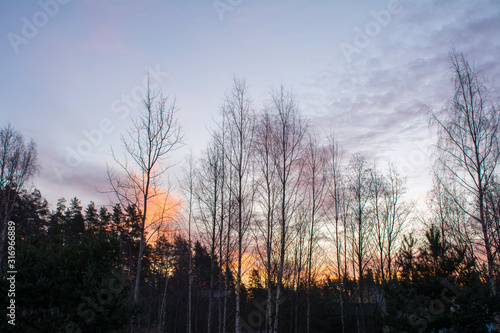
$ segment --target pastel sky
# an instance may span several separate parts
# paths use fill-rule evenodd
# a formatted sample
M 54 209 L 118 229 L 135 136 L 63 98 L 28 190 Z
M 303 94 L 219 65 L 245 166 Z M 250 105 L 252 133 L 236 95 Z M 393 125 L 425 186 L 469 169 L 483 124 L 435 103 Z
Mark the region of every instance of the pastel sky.
M 86 204 L 91 200 L 107 204 L 106 197 L 95 190 L 106 190 L 106 163 L 111 163 L 110 146 L 120 150 L 120 134 L 130 126 L 130 116 L 137 115 L 134 99 L 140 92 L 148 68 L 157 87 L 177 102 L 179 123 L 183 126 L 186 145 L 172 156 L 170 161 L 181 163 L 168 175 L 173 186 L 182 175 L 180 166 L 191 149 L 196 154 L 204 147 L 214 120 L 218 118 L 225 91 L 230 88 L 234 76 L 246 78 L 257 111 L 268 99 L 270 90 L 282 84 L 294 91 L 302 111 L 315 132 L 326 134 L 334 130 L 347 158 L 355 152 L 363 152 L 383 170 L 388 159 L 392 160 L 408 178 L 411 198 L 423 200 L 431 185 L 432 145 L 435 141 L 426 107 L 439 111 L 453 93 L 447 59 L 452 46 L 467 53 L 489 78 L 493 94 L 500 92 L 500 1 L 266 1 L 262 0 L 146 1 L 78 1 L 58 0 L 23 1 L 5 0 L 0 2 L 0 126 L 12 125 L 37 143 L 42 170 L 34 183 L 53 206 L 59 197 L 78 197 Z

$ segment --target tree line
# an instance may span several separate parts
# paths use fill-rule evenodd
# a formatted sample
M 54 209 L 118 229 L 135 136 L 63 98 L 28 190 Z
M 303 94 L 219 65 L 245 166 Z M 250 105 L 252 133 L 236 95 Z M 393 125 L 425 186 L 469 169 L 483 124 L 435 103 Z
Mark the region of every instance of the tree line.
M 438 134 L 433 183 L 425 211 L 406 199 L 407 181 L 392 162 L 380 167 L 359 152 L 346 157 L 334 132 L 321 136 L 303 117 L 294 93 L 282 86 L 271 91 L 262 108 L 256 107 L 244 79 L 235 78 L 222 103 L 219 120 L 215 122 L 205 149 L 198 157 L 189 156 L 180 185 L 181 204 L 172 203 L 170 187 L 162 182 L 170 166 L 167 155 L 182 145 L 183 137 L 176 119 L 176 102 L 148 89 L 139 118 L 122 138 L 125 155 L 112 154 L 116 163 L 106 171 L 115 205 L 97 207 L 92 201 L 84 210 L 79 199 L 59 200 L 53 212 L 38 190 L 28 191 L 25 183 L 37 170 L 35 144 L 25 144 L 22 135 L 9 126 L 1 130 L 2 182 L 2 251 L 6 250 L 5 231 L 9 220 L 16 221 L 19 326 L 25 331 L 44 332 L 64 331 L 193 332 L 432 332 L 440 329 L 457 332 L 488 332 L 500 326 L 500 302 L 498 291 L 500 231 L 499 188 L 497 180 L 499 110 L 487 81 L 462 53 L 452 49 L 449 59 L 455 93 L 441 111 L 429 110 L 429 117 Z M 21 160 L 34 156 L 25 169 L 8 162 L 16 156 Z M 9 289 L 3 266 L 2 288 Z

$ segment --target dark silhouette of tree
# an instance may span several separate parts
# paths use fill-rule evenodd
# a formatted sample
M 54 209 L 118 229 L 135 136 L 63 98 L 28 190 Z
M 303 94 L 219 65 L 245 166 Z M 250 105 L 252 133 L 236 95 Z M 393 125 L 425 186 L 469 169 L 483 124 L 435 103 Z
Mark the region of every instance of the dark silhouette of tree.
M 198 203 L 201 225 L 200 227 L 203 231 L 203 237 L 210 250 L 210 257 L 212 260 L 210 268 L 210 296 L 208 302 L 208 313 L 207 332 L 211 332 L 213 324 L 212 320 L 214 307 L 213 298 L 215 287 L 216 273 L 216 252 L 219 246 L 221 232 L 220 227 L 221 223 L 220 216 L 220 209 L 222 197 L 221 192 L 222 176 L 223 178 L 222 162 L 224 158 L 224 152 L 219 144 L 218 134 L 214 133 L 210 143 L 200 160 L 200 164 L 196 175 L 198 187 L 197 185 L 195 196 Z
M 100 224 L 98 212 L 94 202 L 92 200 L 88 205 L 85 210 L 85 227 L 86 231 L 91 232 L 95 232 L 99 230 L 100 228 L 99 224 Z
M 38 170 L 38 165 L 36 147 L 33 141 L 26 143 L 22 134 L 15 130 L 10 124 L 6 127 L 0 129 L 0 273 L 3 268 L 3 260 L 5 255 L 7 230 L 8 223 L 11 218 L 17 201 L 21 192 Z M 21 221 L 13 221 L 18 224 Z
M 121 277 L 119 266 L 119 252 L 117 240 L 103 235 L 90 236 L 85 235 L 80 243 L 65 245 L 58 244 L 34 246 L 26 245 L 18 247 L 18 258 L 20 270 L 16 284 L 17 293 L 16 306 L 20 314 L 19 319 L 16 323 L 16 328 L 25 332 L 56 332 L 62 329 L 75 332 L 79 330 L 86 332 L 92 331 L 109 332 L 124 326 L 135 311 L 127 301 L 128 292 L 131 286 Z
M 396 250 L 396 246 L 400 240 L 405 226 L 409 221 L 409 216 L 412 210 L 412 206 L 403 201 L 403 196 L 406 192 L 406 178 L 401 177 L 394 164 L 389 163 L 387 173 L 380 175 L 377 169 L 372 170 L 371 184 L 372 188 L 372 198 L 374 214 L 374 221 L 373 226 L 375 235 L 374 239 L 378 254 L 378 267 L 381 281 L 394 279 L 393 264 Z
M 389 328 L 394 331 L 418 332 L 445 329 L 461 332 L 488 332 L 486 324 L 491 322 L 492 314 L 500 304 L 498 300 L 490 294 L 488 285 L 481 282 L 481 273 L 476 268 L 475 262 L 469 261 L 465 255 L 463 248 L 451 245 L 443 240 L 439 228 L 433 225 L 426 231 L 423 246 L 417 250 L 415 240 L 412 236 L 404 238 L 404 244 L 399 254 L 398 263 L 400 267 L 401 280 L 394 280 L 385 287 L 386 308 L 381 320 Z
M 25 243 L 30 244 L 35 241 L 48 242 L 47 231 L 49 227 L 49 223 L 48 221 L 50 210 L 49 211 L 47 199 L 43 198 L 39 190 L 36 189 L 31 192 L 24 190 L 20 193 L 18 200 L 16 200 L 15 208 L 12 214 L 12 220 L 21 222 L 16 225 L 16 236 L 21 239 Z
M 311 290 L 315 281 L 314 263 L 321 224 L 325 213 L 324 207 L 327 191 L 327 159 L 326 150 L 321 146 L 317 137 L 313 135 L 309 135 L 308 142 L 305 152 L 304 160 L 305 158 L 303 173 L 305 174 L 303 178 L 306 188 L 305 190 L 308 197 L 306 200 L 308 216 L 307 215 L 308 230 L 306 270 L 307 278 L 306 282 L 307 302 L 307 332 L 311 332 Z
M 350 200 L 348 200 L 348 193 L 347 180 L 345 176 L 345 171 L 342 165 L 342 154 L 339 144 L 332 133 L 329 137 L 328 156 L 328 197 L 327 201 L 330 207 L 329 214 L 331 227 L 327 224 L 326 228 L 334 241 L 335 250 L 335 256 L 334 273 L 337 277 L 337 281 L 339 284 L 339 295 L 338 293 L 341 321 L 341 331 L 346 333 L 345 307 L 346 297 L 344 288 L 345 282 L 348 276 L 347 230 L 350 207 Z
M 257 186 L 256 190 L 258 191 L 257 202 L 259 207 L 257 211 L 262 211 L 262 218 L 256 220 L 256 226 L 257 230 L 255 238 L 256 244 L 256 249 L 263 265 L 265 276 L 265 285 L 267 290 L 266 309 L 266 332 L 271 332 L 273 325 L 273 318 L 272 314 L 273 310 L 273 292 L 275 289 L 275 280 L 276 273 L 275 269 L 277 260 L 277 225 L 278 219 L 277 214 L 278 206 L 277 202 L 278 196 L 278 185 L 277 172 L 274 162 L 276 157 L 277 149 L 273 134 L 275 125 L 270 108 L 266 108 L 259 116 L 256 126 L 255 143 L 254 141 Z
M 135 276 L 134 301 L 139 302 L 139 287 L 141 279 L 142 260 L 146 244 L 146 221 L 151 210 L 151 199 L 160 196 L 169 196 L 161 189 L 162 185 L 161 180 L 169 165 L 164 164 L 164 159 L 181 144 L 182 137 L 175 113 L 175 101 L 171 106 L 167 106 L 167 98 L 151 90 L 148 82 L 146 94 L 142 100 L 142 106 L 141 113 L 137 119 L 133 121 L 133 126 L 122 139 L 127 156 L 121 162 L 113 152 L 114 160 L 119 166 L 121 174 L 114 173 L 108 167 L 108 178 L 113 191 L 116 195 L 122 207 L 133 206 L 140 210 L 140 235 Z M 164 217 L 164 212 L 160 212 L 160 216 Z
M 102 206 L 99 210 L 99 218 L 98 216 L 99 224 L 99 230 L 102 231 L 106 230 L 111 231 L 111 219 L 112 217 L 108 210 L 106 206 Z
M 396 263 L 397 267 L 399 267 L 400 273 L 401 278 L 409 280 L 413 279 L 414 268 L 416 257 L 416 249 L 417 241 L 413 235 L 413 234 L 403 236 L 402 244 L 398 256 L 397 254 Z
M 488 280 L 492 294 L 497 295 L 497 278 L 495 274 L 495 252 L 493 247 L 495 234 L 487 217 L 487 194 L 493 182 L 500 155 L 498 130 L 500 119 L 500 109 L 493 101 L 489 94 L 489 88 L 485 79 L 480 73 L 469 61 L 464 53 L 452 50 L 450 57 L 450 62 L 453 78 L 455 93 L 443 113 L 439 115 L 431 111 L 432 120 L 438 125 L 439 134 L 438 149 L 440 153 L 438 160 L 444 171 L 442 181 L 445 189 L 450 195 L 454 194 L 450 189 L 449 183 L 457 184 L 460 188 L 460 195 L 466 197 L 467 201 L 463 202 L 459 197 L 453 196 L 454 201 L 475 225 L 475 229 L 479 231 L 480 251 L 485 257 L 488 270 Z M 500 327 L 500 314 L 496 313 L 495 318 L 496 325 Z
M 242 295 L 241 284 L 243 274 L 242 270 L 243 254 L 245 253 L 247 238 L 246 234 L 251 222 L 253 213 L 253 204 L 255 192 L 251 177 L 252 167 L 254 134 L 255 130 L 255 117 L 252 102 L 249 96 L 248 88 L 244 80 L 234 78 L 233 88 L 227 94 L 223 108 L 223 112 L 226 122 L 224 130 L 227 137 L 225 140 L 225 155 L 228 166 L 228 173 L 230 173 L 233 181 L 228 183 L 235 206 L 235 220 L 233 226 L 237 239 L 236 296 L 236 310 L 235 317 L 236 333 L 241 332 L 240 324 Z
M 80 241 L 83 233 L 85 230 L 85 223 L 80 200 L 75 197 L 70 201 L 70 206 L 66 210 L 64 214 L 65 218 L 64 231 L 65 243 L 76 243 Z
M 282 87 L 272 93 L 269 108 L 270 120 L 272 125 L 271 130 L 272 145 L 275 149 L 271 160 L 272 166 L 275 170 L 275 174 L 277 185 L 276 229 L 278 241 L 277 251 L 278 261 L 278 268 L 276 284 L 276 292 L 274 308 L 274 318 L 272 330 L 277 333 L 279 328 L 280 308 L 284 290 L 285 265 L 288 246 L 293 238 L 291 234 L 292 217 L 298 206 L 300 199 L 298 195 L 301 171 L 300 169 L 304 136 L 306 132 L 306 127 L 301 117 L 298 106 L 292 93 Z
M 369 204 L 372 197 L 371 169 L 367 165 L 366 157 L 358 153 L 352 157 L 349 163 L 349 175 L 348 173 L 350 192 L 350 197 L 352 201 L 351 210 L 351 219 L 349 227 L 352 256 L 352 271 L 358 282 L 357 302 L 359 306 L 358 311 L 358 322 L 359 332 L 366 332 L 364 309 L 363 304 L 367 295 L 364 284 L 364 276 L 367 268 L 373 258 L 373 245 L 372 241 L 373 221 L 373 207 Z
M 192 313 L 193 287 L 193 261 L 192 244 L 194 225 L 193 213 L 194 211 L 194 198 L 195 174 L 193 156 L 191 153 L 187 160 L 188 165 L 185 171 L 185 176 L 181 184 L 182 191 L 185 198 L 186 205 L 184 205 L 187 217 L 185 219 L 187 223 L 187 252 L 189 257 L 188 264 L 188 290 L 187 301 L 188 305 L 187 314 L 187 333 L 192 333 L 192 329 L 193 317 Z

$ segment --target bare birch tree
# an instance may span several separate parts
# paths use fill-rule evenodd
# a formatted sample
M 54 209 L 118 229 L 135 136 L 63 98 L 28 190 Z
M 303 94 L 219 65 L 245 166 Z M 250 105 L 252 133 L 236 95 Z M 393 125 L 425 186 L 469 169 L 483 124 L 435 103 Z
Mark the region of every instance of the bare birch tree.
M 393 164 L 389 163 L 388 170 L 386 175 L 381 174 L 374 168 L 371 172 L 371 181 L 372 193 L 371 197 L 374 216 L 373 217 L 374 221 L 373 226 L 374 230 L 375 242 L 378 254 L 378 263 L 380 278 L 382 282 L 393 279 L 393 265 L 396 245 L 404 230 L 404 226 L 408 221 L 412 206 L 403 201 L 402 197 L 406 191 L 406 178 L 401 177 Z
M 226 136 L 223 134 L 225 129 L 225 117 L 223 114 L 223 119 L 220 128 L 222 134 L 218 136 L 218 144 L 220 147 L 222 154 L 220 169 L 221 170 L 220 191 L 219 224 L 219 229 L 218 233 L 219 237 L 218 244 L 219 242 L 219 248 L 220 268 L 218 271 L 218 279 L 219 277 L 218 285 L 219 289 L 218 290 L 219 295 L 218 299 L 219 329 L 219 333 L 225 332 L 226 320 L 224 304 L 227 304 L 227 289 L 223 289 L 223 277 L 224 279 L 222 267 L 226 258 L 224 255 L 226 249 L 224 248 L 230 246 L 229 241 L 226 244 L 226 235 L 225 230 L 229 227 L 226 225 L 227 207 L 226 203 L 227 199 L 227 186 L 226 175 L 225 140 Z M 228 263 L 225 263 L 227 268 Z
M 455 183 L 449 183 L 445 185 L 443 182 L 444 176 L 436 173 L 434 177 L 432 189 L 429 194 L 429 200 L 428 207 L 429 214 L 424 221 L 425 226 L 430 230 L 433 226 L 439 230 L 443 246 L 447 248 L 452 247 L 463 249 L 463 254 L 467 261 L 477 263 L 476 258 L 476 252 L 478 237 L 477 238 L 478 231 L 474 223 L 462 209 L 467 201 L 467 196 L 459 193 L 464 190 Z
M 189 256 L 188 269 L 188 300 L 187 323 L 187 333 L 192 333 L 192 295 L 193 273 L 193 264 L 192 241 L 192 233 L 194 189 L 194 174 L 193 157 L 190 153 L 188 160 L 188 170 L 187 170 L 184 182 L 184 189 L 187 194 L 187 224 Z
M 227 93 L 223 109 L 226 122 L 227 120 L 225 134 L 228 136 L 225 144 L 227 150 L 226 154 L 228 166 L 228 172 L 233 174 L 234 179 L 231 183 L 230 191 L 235 202 L 236 216 L 234 227 L 237 239 L 237 248 L 236 299 L 235 329 L 237 333 L 241 330 L 240 324 L 241 308 L 242 261 L 245 248 L 246 235 L 253 213 L 253 199 L 254 193 L 252 177 L 252 147 L 254 139 L 254 129 L 255 117 L 252 104 L 245 81 L 240 79 L 235 78 L 232 89 Z
M 445 190 L 452 196 L 449 183 L 453 182 L 458 185 L 467 199 L 465 203 L 453 196 L 455 202 L 473 222 L 479 231 L 482 244 L 481 253 L 486 257 L 487 271 L 487 279 L 493 294 L 497 294 L 494 269 L 495 265 L 492 248 L 494 234 L 486 217 L 486 195 L 492 183 L 500 156 L 498 136 L 498 129 L 500 118 L 499 107 L 495 105 L 490 97 L 486 80 L 475 67 L 471 64 L 463 53 L 453 50 L 450 55 L 450 62 L 452 71 L 455 93 L 441 116 L 431 111 L 432 120 L 438 126 L 439 140 L 437 146 L 439 153 L 438 161 L 445 173 L 441 181 Z M 497 324 L 500 324 L 500 319 L 497 314 Z
M 181 127 L 177 124 L 175 101 L 167 107 L 167 98 L 162 96 L 161 93 L 152 91 L 148 85 L 146 93 L 142 100 L 142 107 L 140 115 L 133 122 L 132 128 L 126 134 L 121 136 L 126 156 L 120 160 L 112 150 L 114 160 L 119 168 L 119 172 L 113 171 L 109 166 L 107 173 L 112 190 L 123 207 L 132 206 L 140 210 L 141 217 L 139 253 L 137 259 L 133 298 L 135 303 L 139 301 L 139 289 L 141 277 L 142 259 L 146 242 L 145 230 L 147 219 L 150 214 L 149 210 L 152 199 L 162 196 L 167 196 L 168 192 L 162 189 L 162 178 L 170 166 L 164 163 L 167 155 L 180 146 L 182 141 Z M 168 207 L 160 207 L 160 210 L 168 209 Z
M 413 204 L 403 201 L 403 197 L 406 192 L 406 178 L 401 177 L 394 164 L 389 164 L 388 173 L 386 177 L 387 183 L 387 191 L 384 203 L 386 213 L 385 216 L 386 221 L 385 234 L 386 241 L 385 254 L 385 261 L 387 264 L 387 275 L 390 281 L 395 277 L 393 271 L 393 265 L 396 253 L 396 248 L 408 222 L 409 217 L 413 209 Z
M 256 138 L 255 142 L 256 162 L 257 165 L 256 170 L 259 176 L 257 178 L 257 190 L 259 191 L 258 202 L 263 215 L 262 218 L 262 223 L 257 224 L 257 229 L 256 242 L 258 251 L 264 267 L 265 281 L 265 285 L 267 290 L 266 311 L 266 332 L 272 332 L 273 292 L 273 287 L 274 263 L 276 259 L 275 252 L 276 235 L 275 234 L 276 213 L 277 209 L 276 204 L 278 194 L 277 177 L 276 169 L 273 163 L 276 151 L 276 144 L 273 138 L 274 124 L 269 109 L 265 109 L 261 115 L 256 127 Z
M 219 133 L 213 133 L 212 138 L 201 159 L 196 174 L 197 181 L 196 198 L 198 203 L 200 218 L 202 225 L 204 238 L 210 253 L 210 258 L 211 262 L 210 266 L 209 289 L 208 299 L 207 332 L 211 332 L 212 328 L 213 306 L 213 299 L 215 283 L 216 261 L 220 238 L 220 215 L 219 210 L 221 203 L 221 186 L 223 174 L 222 169 L 222 162 L 224 158 L 224 153 L 220 144 Z
M 274 332 L 277 333 L 279 325 L 280 305 L 283 289 L 283 282 L 286 254 L 287 248 L 292 235 L 290 235 L 290 227 L 293 215 L 298 205 L 299 199 L 298 193 L 300 186 L 301 165 L 300 161 L 303 145 L 303 139 L 306 132 L 306 127 L 301 118 L 297 104 L 292 93 L 287 91 L 282 87 L 271 95 L 271 109 L 274 126 L 273 135 L 273 141 L 275 142 L 276 152 L 274 155 L 273 164 L 276 169 L 278 183 L 277 214 L 278 218 L 279 260 L 273 329 Z
M 335 273 L 340 284 L 339 288 L 342 331 L 344 333 L 346 328 L 345 317 L 345 311 L 344 282 L 347 276 L 347 227 L 349 207 L 349 200 L 347 200 L 347 194 L 346 183 L 343 172 L 342 163 L 342 154 L 338 143 L 332 133 L 327 140 L 329 140 L 328 153 L 328 165 L 327 163 L 329 184 L 328 185 L 328 201 L 330 205 L 329 215 L 332 220 L 333 225 L 327 224 L 327 229 L 334 239 L 335 251 Z
M 363 333 L 366 329 L 365 325 L 363 304 L 365 301 L 365 293 L 363 280 L 365 271 L 372 259 L 372 242 L 371 233 L 373 228 L 372 217 L 372 207 L 370 207 L 371 189 L 371 185 L 370 170 L 367 165 L 366 158 L 360 154 L 356 154 L 351 159 L 349 165 L 349 173 L 350 199 L 352 200 L 351 213 L 351 225 L 350 223 L 353 273 L 358 282 L 358 300 L 359 304 L 358 321 L 358 332 Z
M 0 130 L 0 224 L 1 228 L 0 247 L 0 273 L 2 269 L 6 245 L 8 224 L 19 196 L 22 190 L 30 179 L 35 175 L 39 168 L 37 158 L 36 146 L 34 142 L 25 143 L 23 136 L 10 125 Z
M 309 224 L 309 202 L 305 200 L 300 202 L 299 207 L 293 217 L 294 221 L 292 228 L 294 236 L 291 242 L 291 251 L 293 251 L 293 270 L 292 274 L 294 291 L 295 295 L 294 302 L 295 302 L 294 315 L 290 315 L 290 323 L 292 323 L 292 317 L 293 319 L 293 325 L 289 325 L 294 328 L 295 333 L 299 332 L 299 312 L 300 300 L 304 284 L 307 289 L 307 271 L 308 265 L 307 261 L 308 257 L 308 233 L 310 225 Z M 304 269 L 306 272 L 306 277 L 303 273 Z
M 384 208 L 383 202 L 388 194 L 388 191 L 385 177 L 374 167 L 371 171 L 371 191 L 372 193 L 371 198 L 374 212 L 373 217 L 374 221 L 373 226 L 375 239 L 374 239 L 378 254 L 378 265 L 380 279 L 385 283 L 385 269 L 386 237 L 388 212 Z
M 326 151 L 323 146 L 321 147 L 316 136 L 310 134 L 304 156 L 304 169 L 303 167 L 305 188 L 307 195 L 308 215 L 307 219 L 308 223 L 307 257 L 306 266 L 306 291 L 307 305 L 306 322 L 307 332 L 311 332 L 311 325 L 310 321 L 311 315 L 311 289 L 314 282 L 313 269 L 313 264 L 315 252 L 317 245 L 317 235 L 321 225 L 324 214 L 324 204 L 327 192 Z

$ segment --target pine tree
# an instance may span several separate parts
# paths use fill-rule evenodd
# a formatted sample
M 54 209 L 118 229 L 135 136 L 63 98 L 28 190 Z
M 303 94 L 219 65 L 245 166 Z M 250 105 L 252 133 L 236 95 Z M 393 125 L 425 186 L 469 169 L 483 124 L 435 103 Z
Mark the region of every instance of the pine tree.
M 65 236 L 65 243 L 72 243 L 79 242 L 83 233 L 85 230 L 84 218 L 82 212 L 82 208 L 80 200 L 75 197 L 70 201 L 70 206 L 66 210 L 64 214 L 66 222 L 64 230 Z

